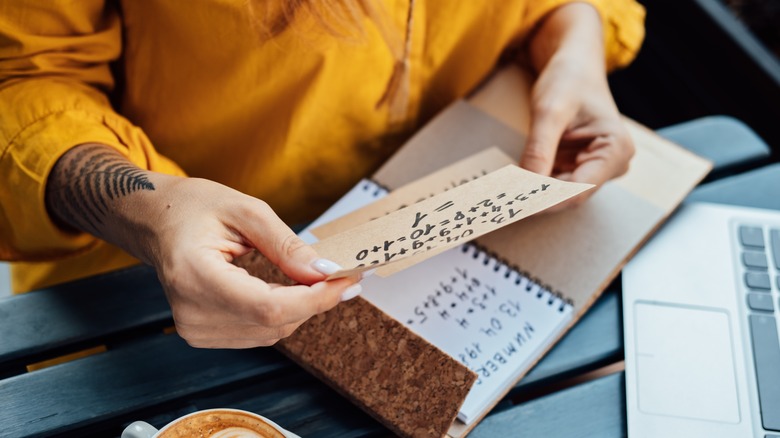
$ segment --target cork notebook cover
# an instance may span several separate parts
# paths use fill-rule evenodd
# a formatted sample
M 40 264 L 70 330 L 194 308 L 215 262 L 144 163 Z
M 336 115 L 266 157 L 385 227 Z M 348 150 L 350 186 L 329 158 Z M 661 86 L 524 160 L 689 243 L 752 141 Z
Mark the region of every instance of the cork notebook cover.
M 641 244 L 709 170 L 709 163 L 660 138 L 639 125 L 626 120 L 638 150 L 627 175 L 602 187 L 590 201 L 577 210 L 532 217 L 483 236 L 478 241 L 483 248 L 566 297 L 574 306 L 576 321 L 589 307 Z M 365 300 L 358 298 L 304 324 L 294 335 L 280 343 L 279 349 L 348 397 L 400 436 L 464 436 L 477 422 L 468 426 L 456 420 L 458 409 L 476 378 L 475 373 L 409 330 L 405 326 Z M 501 72 L 467 102 L 455 103 L 420 131 L 374 175 L 373 180 L 390 189 L 398 188 L 489 146 L 496 146 L 515 159 L 519 159 L 529 120 L 527 110 L 528 78 L 515 68 Z M 532 258 L 519 248 L 530 246 L 537 248 Z M 670 175 L 660 182 L 656 175 Z
M 455 420 L 460 406 L 477 378 L 476 374 L 420 337 L 367 301 L 358 297 L 306 322 L 291 336 L 279 342 L 276 347 L 311 373 L 359 406 L 399 436 L 428 437 L 441 437 Z M 281 284 L 292 284 L 291 280 L 261 254 L 256 251 L 238 259 L 235 263 L 253 275 Z

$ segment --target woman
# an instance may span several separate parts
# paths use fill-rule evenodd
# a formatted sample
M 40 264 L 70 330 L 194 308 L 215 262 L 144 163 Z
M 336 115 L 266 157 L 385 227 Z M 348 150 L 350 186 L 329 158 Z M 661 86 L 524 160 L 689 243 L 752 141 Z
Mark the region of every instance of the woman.
M 354 279 L 322 281 L 337 265 L 321 259 L 284 224 L 308 221 L 390 155 L 412 133 L 451 101 L 465 95 L 490 73 L 501 55 L 514 48 L 537 73 L 532 95 L 532 129 L 520 164 L 531 171 L 598 185 L 625 172 L 633 150 L 606 83 L 606 70 L 629 63 L 642 40 L 643 9 L 631 0 L 576 2 L 558 0 L 499 2 L 450 2 L 431 0 L 308 0 L 272 1 L 217 0 L 193 2 L 84 0 L 77 2 L 43 0 L 4 3 L 0 7 L 0 179 L 0 258 L 13 261 L 13 288 L 19 292 L 144 261 L 156 268 L 170 301 L 179 334 L 193 346 L 238 348 L 269 345 L 286 336 L 308 318 L 360 293 Z M 233 259 L 256 248 L 299 284 L 292 287 L 269 284 L 230 264 Z

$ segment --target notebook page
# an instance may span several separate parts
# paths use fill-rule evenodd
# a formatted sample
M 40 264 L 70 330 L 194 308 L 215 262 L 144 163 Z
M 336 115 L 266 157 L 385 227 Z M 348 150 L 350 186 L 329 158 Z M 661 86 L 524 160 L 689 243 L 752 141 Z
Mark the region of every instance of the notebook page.
M 363 297 L 405 325 L 410 329 L 478 374 L 479 378 L 461 407 L 458 418 L 467 424 L 474 420 L 528 368 L 548 345 L 566 326 L 573 316 L 572 307 L 525 277 L 492 259 L 471 244 L 452 249 L 386 278 L 370 277 L 363 280 Z
M 573 316 L 572 307 L 517 272 L 489 257 L 472 245 L 461 245 L 388 277 L 369 277 L 362 281 L 364 289 L 362 296 L 416 333 L 478 374 L 479 378 L 461 407 L 458 418 L 467 424 L 480 416 L 503 391 L 523 373 L 556 336 L 564 329 Z M 368 179 L 363 179 L 322 215 L 298 235 L 310 244 L 318 239 L 309 231 L 387 195 L 387 191 Z

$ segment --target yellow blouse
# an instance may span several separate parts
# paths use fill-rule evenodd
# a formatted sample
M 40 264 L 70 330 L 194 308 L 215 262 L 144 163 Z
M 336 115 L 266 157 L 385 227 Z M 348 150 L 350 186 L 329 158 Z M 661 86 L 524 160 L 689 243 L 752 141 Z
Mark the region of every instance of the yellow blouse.
M 288 224 L 308 221 L 388 157 L 408 136 L 449 103 L 471 91 L 492 70 L 503 51 L 524 38 L 544 15 L 567 0 L 464 1 L 416 0 L 409 20 L 410 0 L 385 0 L 382 7 L 387 24 L 384 37 L 375 22 L 366 19 L 362 30 L 335 37 L 310 17 L 299 14 L 288 29 L 272 38 L 262 38 L 244 0 L 169 1 L 40 0 L 0 2 L 0 259 L 12 261 L 14 291 L 25 291 L 138 263 L 123 251 L 89 235 L 62 232 L 48 217 L 43 196 L 47 176 L 59 156 L 77 144 L 95 142 L 113 146 L 139 166 L 155 171 L 208 178 L 267 201 Z M 644 9 L 632 0 L 591 0 L 604 18 L 608 68 L 625 65 L 635 56 L 643 37 Z M 388 31 L 403 43 L 408 34 L 408 82 L 403 119 L 392 121 L 386 104 L 377 106 L 388 86 L 396 58 Z

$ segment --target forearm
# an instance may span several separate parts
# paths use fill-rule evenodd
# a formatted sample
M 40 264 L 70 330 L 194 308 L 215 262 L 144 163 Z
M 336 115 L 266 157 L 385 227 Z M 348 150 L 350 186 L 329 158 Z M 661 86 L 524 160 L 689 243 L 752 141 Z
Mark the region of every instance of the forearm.
M 145 246 L 146 237 L 152 232 L 146 220 L 142 220 L 149 212 L 143 211 L 150 196 L 154 196 L 157 187 L 154 181 L 156 174 L 139 168 L 111 147 L 98 144 L 84 144 L 71 149 L 58 160 L 48 179 L 46 187 L 46 203 L 50 216 L 65 229 L 83 231 L 119 246 L 149 264 L 150 253 Z
M 571 3 L 557 8 L 545 17 L 532 35 L 528 45 L 528 54 L 532 65 L 537 72 L 541 71 L 552 61 L 557 61 L 570 63 L 582 72 L 602 76 L 606 75 L 605 65 L 604 42 L 602 23 L 598 13 L 593 6 L 583 3 Z
M 324 281 L 327 274 L 339 269 L 333 262 L 319 259 L 315 251 L 301 240 L 261 201 L 214 182 L 196 178 L 182 178 L 144 170 L 135 166 L 112 148 L 97 144 L 75 146 L 57 161 L 47 181 L 46 198 L 50 215 L 65 226 L 88 232 L 120 247 L 147 263 L 155 267 L 170 304 L 178 332 L 191 346 L 213 348 L 245 348 L 270 345 L 287 336 L 311 316 L 328 310 L 343 300 L 354 298 L 361 290 L 353 278 Z M 256 248 L 296 284 L 288 286 L 268 283 L 231 263 L 236 258 Z

